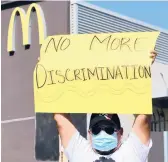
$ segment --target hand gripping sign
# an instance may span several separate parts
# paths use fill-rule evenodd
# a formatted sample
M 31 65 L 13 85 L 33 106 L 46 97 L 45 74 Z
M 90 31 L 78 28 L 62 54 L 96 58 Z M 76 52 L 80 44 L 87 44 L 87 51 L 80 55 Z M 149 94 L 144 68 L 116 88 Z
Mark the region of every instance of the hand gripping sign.
M 34 73 L 34 88 L 35 108 L 35 112 L 44 112 L 48 113 L 52 112 L 63 113 L 69 112 L 74 113 L 112 113 L 137 114 L 144 113 L 148 114 L 152 113 L 151 86 L 151 61 L 149 57 L 150 51 L 154 48 L 159 32 L 137 32 L 133 33 L 118 33 L 98 34 L 64 35 L 50 36 L 43 42 L 40 53 L 40 59 L 35 68 Z

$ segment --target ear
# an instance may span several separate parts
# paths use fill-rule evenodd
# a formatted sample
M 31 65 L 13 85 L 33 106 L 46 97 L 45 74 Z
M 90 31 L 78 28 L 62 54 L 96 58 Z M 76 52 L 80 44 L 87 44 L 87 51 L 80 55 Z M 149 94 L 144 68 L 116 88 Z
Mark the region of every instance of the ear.
M 120 130 L 120 132 L 119 130 L 121 137 L 123 134 L 123 128 L 121 126 Z
M 91 134 L 91 130 L 89 128 L 88 133 Z

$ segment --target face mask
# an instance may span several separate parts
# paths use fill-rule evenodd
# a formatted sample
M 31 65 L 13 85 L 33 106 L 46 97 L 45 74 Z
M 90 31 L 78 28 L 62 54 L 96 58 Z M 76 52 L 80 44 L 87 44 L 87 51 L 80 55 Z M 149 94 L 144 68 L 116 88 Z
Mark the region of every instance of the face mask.
M 98 135 L 94 135 L 93 133 L 92 138 L 92 147 L 97 150 L 104 152 L 109 151 L 117 147 L 118 141 L 117 137 L 117 133 L 115 132 L 111 135 L 107 134 L 105 131 L 101 131 Z

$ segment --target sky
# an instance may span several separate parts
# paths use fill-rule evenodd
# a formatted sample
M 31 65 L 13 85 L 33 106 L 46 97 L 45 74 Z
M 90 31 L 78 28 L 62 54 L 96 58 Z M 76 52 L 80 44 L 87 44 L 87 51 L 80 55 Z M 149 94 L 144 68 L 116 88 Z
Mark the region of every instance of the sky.
M 160 1 L 162 2 L 156 1 L 141 1 L 137 2 L 133 1 L 126 1 L 128 2 L 122 1 L 87 1 L 87 2 L 98 6 L 104 8 L 118 13 L 126 16 L 140 20 L 152 25 L 168 30 L 168 1 Z

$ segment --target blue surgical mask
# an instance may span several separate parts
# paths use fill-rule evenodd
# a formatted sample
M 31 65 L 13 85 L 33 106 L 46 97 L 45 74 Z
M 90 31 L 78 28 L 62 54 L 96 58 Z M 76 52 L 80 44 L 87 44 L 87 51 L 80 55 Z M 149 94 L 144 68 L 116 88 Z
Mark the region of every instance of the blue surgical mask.
M 95 135 L 93 133 L 92 138 L 92 147 L 97 150 L 104 152 L 112 150 L 117 147 L 118 142 L 117 133 L 115 132 L 111 135 L 107 134 L 105 131 L 101 131 L 99 134 Z

